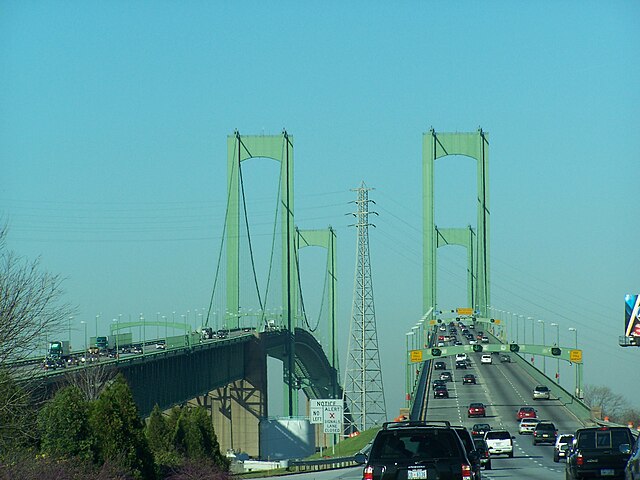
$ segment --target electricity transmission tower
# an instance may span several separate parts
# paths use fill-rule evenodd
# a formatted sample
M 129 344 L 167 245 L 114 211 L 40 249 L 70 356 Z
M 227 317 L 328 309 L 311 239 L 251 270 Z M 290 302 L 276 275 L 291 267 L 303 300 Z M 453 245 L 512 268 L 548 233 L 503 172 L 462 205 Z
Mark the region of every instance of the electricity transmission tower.
M 350 333 L 344 387 L 344 402 L 351 415 L 345 416 L 345 431 L 350 432 L 355 430 L 363 431 L 386 420 L 386 410 L 378 345 L 370 261 L 368 228 L 375 225 L 369 224 L 369 203 L 374 201 L 368 199 L 369 188 L 362 182 L 359 188 L 352 190 L 357 192 L 357 213 L 352 214 L 356 217 L 357 237 L 357 256 Z

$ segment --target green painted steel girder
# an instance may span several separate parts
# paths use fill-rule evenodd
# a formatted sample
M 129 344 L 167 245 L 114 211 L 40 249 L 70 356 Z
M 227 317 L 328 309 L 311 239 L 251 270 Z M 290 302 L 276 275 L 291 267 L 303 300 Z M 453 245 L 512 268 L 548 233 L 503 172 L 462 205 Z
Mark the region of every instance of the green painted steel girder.
M 518 353 L 544 356 L 564 360 L 571 363 L 582 364 L 582 350 L 566 347 L 524 344 L 480 344 L 478 346 L 482 347 L 482 353 L 491 353 L 495 352 L 504 353 L 512 353 L 511 349 L 513 345 L 517 345 L 519 349 Z M 441 357 L 453 356 L 460 353 L 478 353 L 473 349 L 474 345 L 464 345 L 460 346 L 436 347 L 425 349 L 410 351 L 406 361 L 413 363 L 418 363 Z M 556 348 L 560 350 L 560 355 L 553 355 L 552 350 Z M 421 355 L 419 359 L 415 353 L 411 352 L 421 351 Z M 434 350 L 440 351 L 440 355 L 432 355 Z
M 161 326 L 178 330 L 189 332 L 192 327 L 188 324 L 184 323 L 168 322 L 164 322 L 154 321 L 150 320 L 150 321 L 122 322 L 115 322 L 110 325 L 110 329 L 111 333 L 125 329 L 133 328 L 138 327 Z
M 436 282 L 437 272 L 436 265 L 437 235 L 435 223 L 434 184 L 435 160 L 450 155 L 461 155 L 471 157 L 477 161 L 477 233 L 474 275 L 473 300 L 469 307 L 479 310 L 485 317 L 490 304 L 489 257 L 489 219 L 488 134 L 481 129 L 473 133 L 437 133 L 432 129 L 423 135 L 423 311 L 433 308 L 437 310 Z

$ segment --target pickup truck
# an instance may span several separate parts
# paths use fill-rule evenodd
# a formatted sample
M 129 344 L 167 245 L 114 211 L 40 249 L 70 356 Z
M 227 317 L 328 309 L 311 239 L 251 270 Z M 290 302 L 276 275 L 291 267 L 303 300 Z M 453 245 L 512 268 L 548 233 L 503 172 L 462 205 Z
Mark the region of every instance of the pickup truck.
M 634 440 L 630 429 L 626 427 L 612 427 L 605 426 L 578 429 L 575 434 L 574 440 L 567 454 L 566 471 L 566 480 L 589 478 L 624 478 L 624 471 Z

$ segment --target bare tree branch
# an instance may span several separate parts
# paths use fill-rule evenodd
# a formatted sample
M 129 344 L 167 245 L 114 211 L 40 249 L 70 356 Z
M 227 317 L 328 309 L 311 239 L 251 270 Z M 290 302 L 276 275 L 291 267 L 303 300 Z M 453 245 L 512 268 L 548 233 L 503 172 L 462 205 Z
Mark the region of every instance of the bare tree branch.
M 40 271 L 40 261 L 36 260 L 30 263 L 14 254 L 3 250 L 0 254 L 0 364 L 26 358 L 32 355 L 37 348 L 45 333 L 57 333 L 62 330 L 64 323 L 75 310 L 71 305 L 60 300 L 64 293 L 62 286 L 63 279 L 59 276 Z
M 627 402 L 623 396 L 619 394 L 615 394 L 608 386 L 600 386 L 586 385 L 584 392 L 584 397 L 585 403 L 591 407 L 600 407 L 603 415 L 610 417 L 613 420 L 619 419 L 624 410 L 627 406 Z
M 72 372 L 67 373 L 64 380 L 65 384 L 76 386 L 83 394 L 85 400 L 91 401 L 96 400 L 105 387 L 111 383 L 117 374 L 117 368 L 112 364 L 94 364 L 89 367 L 76 369 Z
M 63 300 L 62 277 L 41 271 L 39 259 L 31 262 L 8 250 L 6 246 L 7 224 L 0 224 L 0 438 L 5 447 L 10 443 L 24 439 L 32 438 L 35 433 L 29 418 L 31 408 L 35 406 L 33 393 L 37 387 L 33 382 L 17 382 L 18 378 L 27 379 L 32 377 L 28 366 L 16 366 L 13 362 L 31 358 L 47 333 L 55 334 L 62 330 L 68 317 L 75 312 L 75 308 Z

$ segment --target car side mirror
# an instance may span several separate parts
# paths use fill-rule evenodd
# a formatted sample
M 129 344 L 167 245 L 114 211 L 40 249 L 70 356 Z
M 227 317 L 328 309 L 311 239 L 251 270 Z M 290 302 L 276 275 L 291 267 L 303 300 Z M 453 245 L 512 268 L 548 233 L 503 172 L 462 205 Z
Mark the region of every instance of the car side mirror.
M 515 436 L 511 436 L 511 439 L 514 440 L 515 440 L 516 437 Z
M 354 461 L 358 464 L 365 464 L 367 461 L 367 455 L 361 452 L 358 452 L 354 457 Z
M 630 454 L 631 452 L 631 448 L 630 444 L 628 444 L 624 443 L 626 444 L 621 444 L 619 447 L 619 451 L 624 454 Z

